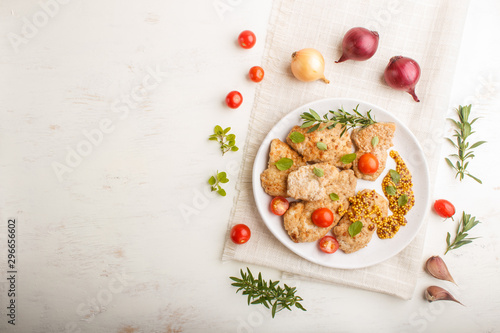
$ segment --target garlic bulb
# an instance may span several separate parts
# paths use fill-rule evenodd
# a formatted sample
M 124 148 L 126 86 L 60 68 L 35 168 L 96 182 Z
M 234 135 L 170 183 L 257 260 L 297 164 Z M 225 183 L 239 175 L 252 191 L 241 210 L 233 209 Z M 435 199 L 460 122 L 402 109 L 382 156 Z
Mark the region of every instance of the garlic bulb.
M 307 48 L 293 53 L 292 56 L 291 69 L 293 74 L 297 79 L 301 81 L 308 82 L 315 81 L 319 79 L 323 80 L 327 85 L 330 81 L 325 78 L 324 74 L 324 70 L 325 64 L 324 59 L 321 53 L 315 49 L 311 48 Z

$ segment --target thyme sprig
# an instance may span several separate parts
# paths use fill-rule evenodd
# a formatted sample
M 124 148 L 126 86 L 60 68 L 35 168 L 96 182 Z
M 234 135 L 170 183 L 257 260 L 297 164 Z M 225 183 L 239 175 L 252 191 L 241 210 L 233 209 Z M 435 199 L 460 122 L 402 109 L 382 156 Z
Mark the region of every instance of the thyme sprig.
M 330 129 L 334 128 L 337 124 L 341 124 L 343 129 L 340 136 L 341 136 L 348 130 L 352 128 L 359 127 L 364 128 L 372 124 L 376 123 L 376 120 L 372 117 L 370 109 L 365 116 L 358 111 L 359 104 L 353 109 L 353 113 L 346 112 L 342 107 L 335 111 L 331 110 L 322 117 L 312 109 L 309 109 L 309 112 L 305 112 L 300 116 L 303 121 L 301 128 L 305 128 L 312 127 L 306 132 L 309 133 L 319 130 Z M 327 125 L 320 129 L 319 128 L 322 123 Z M 331 114 L 329 119 L 329 113 Z
M 248 305 L 253 304 L 263 304 L 267 309 L 271 308 L 272 316 L 274 319 L 276 313 L 284 309 L 287 309 L 291 311 L 293 306 L 304 311 L 307 311 L 300 303 L 303 299 L 299 296 L 295 296 L 296 288 L 294 287 L 290 287 L 285 284 L 283 288 L 278 285 L 280 281 L 275 281 L 269 280 L 269 284 L 263 279 L 260 271 L 257 279 L 254 278 L 249 268 L 247 266 L 247 274 L 240 269 L 241 278 L 233 277 L 229 278 L 235 282 L 230 285 L 238 287 L 236 294 L 241 290 L 243 290 L 242 294 L 247 296 Z
M 467 232 L 475 226 L 481 222 L 475 218 L 477 217 L 471 217 L 471 215 L 463 212 L 461 220 L 458 225 L 457 229 L 457 233 L 455 238 L 453 242 L 451 242 L 451 236 L 449 232 L 446 239 L 447 245 L 447 249 L 445 254 L 451 250 L 456 249 L 464 245 L 471 243 L 471 242 L 478 237 L 472 238 L 467 238 L 468 234 Z
M 445 159 L 449 166 L 457 172 L 456 175 L 461 182 L 464 178 L 464 176 L 468 176 L 482 184 L 482 181 L 478 178 L 470 174 L 468 170 L 466 169 L 469 163 L 468 159 L 473 159 L 475 156 L 472 149 L 473 149 L 485 143 L 487 141 L 479 141 L 471 145 L 467 140 L 470 135 L 474 133 L 471 126 L 478 118 L 476 118 L 469 122 L 469 117 L 471 110 L 471 105 L 466 106 L 459 106 L 456 110 L 460 121 L 448 118 L 456 126 L 454 137 L 456 138 L 456 142 L 449 138 L 445 138 L 458 150 L 459 153 L 448 155 L 457 159 L 455 164 L 448 158 Z

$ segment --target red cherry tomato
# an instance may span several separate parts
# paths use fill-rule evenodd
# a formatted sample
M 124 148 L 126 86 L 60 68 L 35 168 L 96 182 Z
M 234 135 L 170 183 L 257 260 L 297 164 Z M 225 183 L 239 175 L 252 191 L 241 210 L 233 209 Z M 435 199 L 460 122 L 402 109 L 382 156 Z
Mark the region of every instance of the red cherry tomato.
M 249 49 L 253 47 L 254 46 L 256 42 L 256 38 L 255 34 L 252 31 L 246 30 L 242 32 L 241 32 L 238 38 L 238 41 L 241 47 L 245 49 Z
M 440 200 L 436 200 L 434 204 L 434 208 L 437 214 L 443 218 L 447 218 L 452 217 L 455 213 L 455 209 L 454 205 L 450 202 L 444 199 L 438 199 Z
M 312 222 L 319 227 L 328 227 L 332 224 L 334 219 L 334 215 L 332 211 L 330 209 L 326 208 L 320 208 L 315 210 L 312 214 Z
M 249 240 L 251 236 L 251 232 L 249 228 L 249 227 L 244 224 L 238 224 L 234 226 L 233 226 L 230 233 L 230 236 L 233 242 L 237 244 L 241 244 L 245 243 Z
M 235 109 L 239 107 L 242 104 L 243 100 L 241 93 L 240 93 L 237 91 L 231 91 L 226 97 L 226 103 L 230 108 Z
M 322 251 L 329 254 L 333 253 L 337 251 L 339 247 L 339 244 L 337 240 L 332 236 L 324 236 L 319 242 L 319 246 Z
M 281 216 L 287 211 L 289 207 L 289 203 L 286 198 L 279 196 L 272 199 L 270 206 L 271 211 L 276 215 Z
M 257 82 L 261 82 L 264 77 L 264 70 L 259 66 L 253 66 L 249 71 L 249 76 L 252 81 Z
M 379 162 L 376 156 L 370 153 L 365 153 L 359 158 L 358 163 L 358 169 L 364 174 L 373 174 L 378 170 L 379 166 Z

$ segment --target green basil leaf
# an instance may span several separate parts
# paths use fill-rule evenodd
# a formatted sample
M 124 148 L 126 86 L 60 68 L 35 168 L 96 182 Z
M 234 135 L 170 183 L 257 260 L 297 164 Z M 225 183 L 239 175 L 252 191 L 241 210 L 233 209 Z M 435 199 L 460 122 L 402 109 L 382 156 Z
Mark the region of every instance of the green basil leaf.
M 327 150 L 327 145 L 325 143 L 321 142 L 317 142 L 316 146 L 317 146 L 318 149 L 323 151 L 326 150 Z
M 279 170 L 283 171 L 289 169 L 293 164 L 293 160 L 289 158 L 282 158 L 276 162 L 275 165 Z
M 379 139 L 378 136 L 374 136 L 371 141 L 371 145 L 374 147 L 379 143 Z
M 223 133 L 223 130 L 221 126 L 218 125 L 214 127 L 214 133 L 220 135 L 224 134 Z
M 217 174 L 217 179 L 220 181 L 226 179 L 227 175 L 226 172 L 221 172 Z
M 350 153 L 352 154 L 347 154 L 342 156 L 341 158 L 341 162 L 345 164 L 348 164 L 353 162 L 356 158 L 356 153 Z
M 348 231 L 351 237 L 354 237 L 361 232 L 363 226 L 362 222 L 358 220 L 359 221 L 357 221 L 353 223 L 349 226 Z
M 336 201 L 339 200 L 339 196 L 335 193 L 330 193 L 329 196 L 332 201 Z
M 232 146 L 234 147 L 231 147 L 231 151 L 237 151 L 240 149 L 236 146 Z
M 313 169 L 313 173 L 318 177 L 322 177 L 324 174 L 324 173 L 323 169 L 319 168 L 314 167 L 316 168 Z
M 212 176 L 208 181 L 209 185 L 214 185 L 216 182 L 216 180 L 214 176 Z
M 401 178 L 400 174 L 396 171 L 392 169 L 390 171 L 389 169 L 390 176 L 393 182 L 397 185 L 399 182 Z
M 218 194 L 222 196 L 226 196 L 226 193 L 224 189 L 220 188 L 217 192 Z
M 305 140 L 305 136 L 302 133 L 294 131 L 289 136 L 290 140 L 294 143 L 300 143 L 304 141 Z
M 397 190 L 396 189 L 394 186 L 386 186 L 386 190 L 387 194 L 392 196 L 396 195 Z
M 407 194 L 405 194 L 401 195 L 398 199 L 398 205 L 401 207 L 407 204 L 408 200 L 408 198 Z

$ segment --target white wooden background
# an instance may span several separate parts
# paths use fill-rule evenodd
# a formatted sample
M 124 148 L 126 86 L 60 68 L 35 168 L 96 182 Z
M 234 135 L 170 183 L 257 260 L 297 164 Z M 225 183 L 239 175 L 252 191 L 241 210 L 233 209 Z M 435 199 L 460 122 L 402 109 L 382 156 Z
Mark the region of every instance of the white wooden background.
M 228 279 L 247 264 L 238 262 L 222 264 L 220 259 L 242 152 L 221 156 L 215 144 L 206 140 L 214 125 L 231 126 L 240 146 L 244 143 L 255 87 L 245 76 L 250 66 L 259 65 L 272 1 L 218 0 L 198 1 L 0 0 L 0 301 L 0 332 L 279 332 L 314 331 L 461 332 L 500 332 L 499 303 L 500 246 L 498 154 L 500 113 L 500 73 L 498 33 L 500 29 L 500 4 L 496 1 L 471 1 L 449 110 L 442 110 L 443 117 L 460 104 L 473 103 L 473 115 L 484 117 L 476 123 L 476 139 L 488 140 L 470 165 L 471 172 L 484 180 L 483 186 L 469 180 L 459 183 L 442 160 L 433 199 L 446 198 L 455 203 L 458 213 L 465 209 L 484 222 L 471 233 L 483 237 L 444 257 L 459 286 L 435 280 L 422 271 L 414 297 L 410 302 L 367 291 L 306 281 L 285 281 L 297 286 L 308 312 L 282 312 L 274 319 L 258 306 L 247 307 L 245 298 L 236 294 Z M 7 324 L 6 225 L 10 216 L 18 219 L 18 265 L 16 326 Z M 444 253 L 446 232 L 455 230 L 455 224 L 430 214 L 423 263 L 428 256 Z M 423 290 L 432 283 L 448 288 L 466 307 L 447 302 L 429 304 L 422 299 Z M 206 181 L 217 169 L 228 171 L 227 198 L 210 195 Z M 252 50 L 237 48 L 236 36 L 244 29 L 254 30 L 259 41 Z M 236 89 L 244 94 L 244 103 L 238 110 L 229 110 L 223 103 L 226 93 Z M 251 265 L 253 272 L 261 271 L 266 278 L 281 279 L 280 271 Z M 443 147 L 443 157 L 453 151 L 447 146 Z

